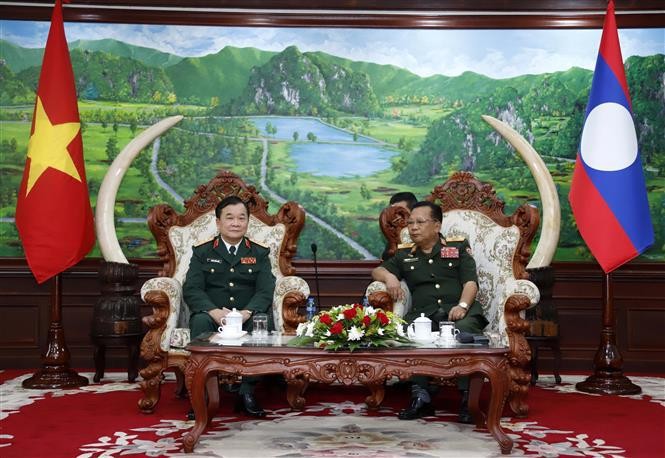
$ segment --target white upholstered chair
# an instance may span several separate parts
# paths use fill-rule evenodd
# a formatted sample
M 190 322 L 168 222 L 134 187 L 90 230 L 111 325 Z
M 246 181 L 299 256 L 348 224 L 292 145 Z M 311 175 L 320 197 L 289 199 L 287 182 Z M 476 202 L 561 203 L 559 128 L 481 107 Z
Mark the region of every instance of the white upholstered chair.
M 273 301 L 273 309 L 275 328 L 285 333 L 293 333 L 299 323 L 306 320 L 297 310 L 303 307 L 309 294 L 309 287 L 302 278 L 295 276 L 291 261 L 296 251 L 297 239 L 304 225 L 305 213 L 301 206 L 294 202 L 286 202 L 275 215 L 269 215 L 267 211 L 268 203 L 258 194 L 253 186 L 248 186 L 236 175 L 223 169 L 206 185 L 199 186 L 192 197 L 185 202 L 185 213 L 179 214 L 168 205 L 163 204 L 152 208 L 148 218 L 148 223 L 157 243 L 158 253 L 163 263 L 159 277 L 148 280 L 141 289 L 141 298 L 153 308 L 153 314 L 145 317 L 143 321 L 149 329 L 141 345 L 141 355 L 148 365 L 139 373 L 143 379 L 140 384 L 144 395 L 139 401 L 140 411 L 151 413 L 159 400 L 163 371 L 174 368 L 181 394 L 184 387 L 183 374 L 188 352 L 184 349 L 190 340 L 188 324 L 189 309 L 182 296 L 182 287 L 190 262 L 192 247 L 212 239 L 217 233 L 214 210 L 218 202 L 228 195 L 236 195 L 248 203 L 250 210 L 250 219 L 247 237 L 264 246 L 270 247 L 270 258 L 276 285 Z
M 511 389 L 509 400 L 511 408 L 518 416 L 525 416 L 528 411 L 526 400 L 530 379 L 526 367 L 530 360 L 530 349 L 524 336 L 529 326 L 525 319 L 525 310 L 538 303 L 540 296 L 537 286 L 530 281 L 526 268 L 530 252 L 530 244 L 536 232 L 539 222 L 538 212 L 533 206 L 521 205 L 510 217 L 503 213 L 504 203 L 498 199 L 491 185 L 478 181 L 470 172 L 457 172 L 444 183 L 436 187 L 427 199 L 440 205 L 443 211 L 442 232 L 444 236 L 462 236 L 468 239 L 477 268 L 479 287 L 477 299 L 483 306 L 485 315 L 489 322 L 486 331 L 499 333 L 501 343 L 510 349 Z M 411 242 L 406 225 L 410 211 L 401 207 L 388 207 L 381 213 L 380 222 L 381 228 L 389 243 L 391 253 L 395 252 L 399 244 Z M 391 309 L 402 316 L 411 308 L 409 295 L 404 301 L 393 303 L 382 282 L 371 282 L 366 293 L 372 306 Z M 403 282 L 403 290 L 408 290 Z

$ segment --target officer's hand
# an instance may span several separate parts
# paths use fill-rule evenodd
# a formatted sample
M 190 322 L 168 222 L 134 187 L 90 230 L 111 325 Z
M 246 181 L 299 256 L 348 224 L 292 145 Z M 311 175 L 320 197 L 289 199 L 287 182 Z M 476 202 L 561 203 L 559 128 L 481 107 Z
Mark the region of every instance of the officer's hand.
M 228 312 L 228 310 L 224 311 L 223 309 L 212 309 L 214 310 L 209 310 L 208 313 L 217 324 L 221 324 L 221 320 L 225 317 Z
M 242 314 L 243 323 L 247 321 L 251 316 L 251 312 L 247 310 L 240 310 L 241 316 Z
M 465 317 L 467 311 L 463 307 L 457 306 L 453 306 L 449 312 L 449 320 L 454 321 L 460 320 L 461 319 Z
M 385 283 L 386 285 L 387 291 L 394 300 L 398 300 L 402 299 L 403 295 L 403 290 L 402 292 L 400 281 L 394 276 L 387 278 Z

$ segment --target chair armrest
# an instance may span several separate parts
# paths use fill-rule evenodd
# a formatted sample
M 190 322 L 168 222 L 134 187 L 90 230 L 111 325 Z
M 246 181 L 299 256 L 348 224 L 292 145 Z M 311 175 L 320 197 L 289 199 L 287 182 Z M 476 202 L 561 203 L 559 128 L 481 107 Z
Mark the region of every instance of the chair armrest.
M 298 309 L 304 306 L 306 301 L 310 294 L 309 285 L 302 278 L 295 276 L 287 276 L 277 279 L 275 289 L 273 300 L 273 313 L 276 330 L 289 334 L 294 333 L 299 323 L 306 321 L 306 316 L 299 314 Z
M 401 281 L 400 284 L 403 294 L 402 300 L 393 301 L 391 297 L 387 294 L 387 289 L 384 282 L 378 281 L 373 281 L 367 288 L 365 294 L 373 307 L 383 308 L 384 310 L 391 311 L 400 317 L 404 317 L 410 309 L 412 304 L 411 295 L 408 287 L 404 281 Z M 382 294 L 375 294 L 377 293 L 384 293 Z
M 143 322 L 149 329 L 144 342 L 148 340 L 153 341 L 158 341 L 160 349 L 165 352 L 169 352 L 171 339 L 173 333 L 177 326 L 180 310 L 182 295 L 182 287 L 180 282 L 170 277 L 156 277 L 145 282 L 141 289 L 141 297 L 153 310 L 153 314 L 143 318 Z

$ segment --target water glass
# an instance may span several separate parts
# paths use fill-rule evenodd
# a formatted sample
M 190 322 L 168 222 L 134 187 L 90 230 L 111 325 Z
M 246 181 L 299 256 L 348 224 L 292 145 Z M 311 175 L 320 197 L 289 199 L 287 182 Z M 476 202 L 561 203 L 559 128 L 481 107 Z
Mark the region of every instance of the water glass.
M 263 313 L 255 313 L 252 318 L 252 335 L 259 337 L 264 337 L 268 336 L 268 319 L 267 314 Z

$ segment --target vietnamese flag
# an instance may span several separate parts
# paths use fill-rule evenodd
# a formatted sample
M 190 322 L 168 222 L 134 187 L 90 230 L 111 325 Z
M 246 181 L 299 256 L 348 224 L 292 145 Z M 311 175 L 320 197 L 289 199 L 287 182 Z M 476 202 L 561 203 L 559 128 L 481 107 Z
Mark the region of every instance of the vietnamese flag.
M 578 153 L 569 195 L 569 199 L 579 231 L 590 250 L 604 271 L 608 273 L 645 251 L 654 241 L 654 233 L 650 215 L 645 182 L 631 107 L 631 101 L 626 80 L 614 11 L 614 1 L 609 1 Z
M 53 12 L 39 80 L 25 167 L 18 195 L 16 213 L 16 223 L 28 263 L 38 283 L 45 281 L 77 263 L 91 250 L 95 241 L 93 219 L 86 180 L 80 123 L 74 77 L 64 30 L 61 0 L 56 0 Z

